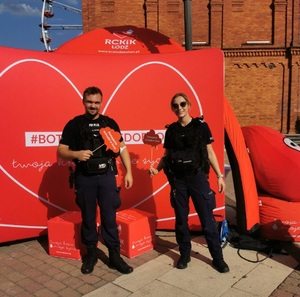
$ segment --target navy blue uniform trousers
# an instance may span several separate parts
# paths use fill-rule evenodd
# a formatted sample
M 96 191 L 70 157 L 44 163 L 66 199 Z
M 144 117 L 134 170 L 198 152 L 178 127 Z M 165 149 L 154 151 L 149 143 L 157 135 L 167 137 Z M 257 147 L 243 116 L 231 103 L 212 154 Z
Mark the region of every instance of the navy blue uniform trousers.
M 180 254 L 189 256 L 191 251 L 191 239 L 188 225 L 189 205 L 189 199 L 191 198 L 201 223 L 202 230 L 206 239 L 210 253 L 213 259 L 222 259 L 223 257 L 219 236 L 215 221 L 213 215 L 213 209 L 216 207 L 215 194 L 211 189 L 205 173 L 200 171 L 196 174 L 191 176 L 177 177 L 170 183 L 171 187 L 171 204 L 174 209 L 176 218 L 175 225 L 176 239 L 179 247 Z
M 107 248 L 110 249 L 119 248 L 120 244 L 116 220 L 116 210 L 120 207 L 121 203 L 120 195 L 119 194 L 120 188 L 117 187 L 115 174 L 113 170 L 109 170 L 107 173 L 96 175 L 86 176 L 80 173 L 76 174 L 75 180 L 76 202 L 81 211 L 82 219 L 81 235 L 82 241 L 85 245 L 93 245 L 98 243 L 98 232 L 96 219 L 97 203 L 100 208 L 101 230 L 101 235 Z

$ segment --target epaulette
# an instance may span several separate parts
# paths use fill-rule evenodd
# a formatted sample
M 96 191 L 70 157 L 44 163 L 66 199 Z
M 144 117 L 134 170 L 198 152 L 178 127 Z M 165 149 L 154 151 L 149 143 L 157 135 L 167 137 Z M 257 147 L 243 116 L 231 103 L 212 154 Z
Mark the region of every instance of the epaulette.
M 166 128 L 169 129 L 167 128 L 171 128 L 177 125 L 175 124 L 178 122 L 174 122 L 170 124 L 168 124 L 164 127 Z
M 204 115 L 203 115 L 199 117 L 194 118 L 196 119 L 194 120 L 196 120 L 202 123 L 204 122 Z
M 102 127 L 103 128 L 108 126 L 108 121 L 109 117 L 108 116 L 100 115 L 100 119 Z

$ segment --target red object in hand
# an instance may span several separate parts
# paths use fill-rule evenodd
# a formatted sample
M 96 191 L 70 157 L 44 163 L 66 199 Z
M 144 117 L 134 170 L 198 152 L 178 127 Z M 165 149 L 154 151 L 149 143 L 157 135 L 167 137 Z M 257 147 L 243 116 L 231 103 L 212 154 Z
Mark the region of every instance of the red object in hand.
M 154 130 L 151 130 L 145 134 L 143 140 L 144 144 L 148 144 L 152 146 L 157 146 L 155 145 L 161 144 L 162 140 L 161 139 L 158 135 L 159 134 L 156 134 Z
M 99 132 L 101 135 L 104 141 L 104 143 L 107 147 L 107 149 L 109 149 L 116 153 L 119 152 L 120 144 L 120 133 L 108 127 L 107 127 L 99 129 Z

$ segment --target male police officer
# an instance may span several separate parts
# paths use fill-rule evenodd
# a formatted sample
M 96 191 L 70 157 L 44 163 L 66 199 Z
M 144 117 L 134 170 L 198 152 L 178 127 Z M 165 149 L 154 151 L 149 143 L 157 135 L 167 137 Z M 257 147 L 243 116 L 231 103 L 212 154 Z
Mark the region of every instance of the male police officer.
M 130 157 L 122 137 L 119 133 L 121 139 L 117 139 L 120 143 L 120 150 L 116 153 L 107 147 L 99 131 L 102 128 L 108 127 L 120 133 L 120 131 L 118 124 L 112 119 L 98 113 L 102 104 L 102 91 L 96 87 L 88 87 L 83 94 L 83 103 L 85 110 L 85 114 L 76 117 L 69 121 L 64 128 L 58 149 L 58 156 L 64 159 L 73 160 L 76 165 L 75 174 L 75 180 L 76 202 L 81 210 L 82 220 L 81 238 L 87 249 L 87 256 L 84 260 L 81 269 L 82 273 L 87 274 L 92 272 L 97 261 L 97 251 L 98 235 L 96 221 L 96 215 L 97 203 L 100 207 L 101 229 L 101 235 L 109 252 L 109 257 L 110 267 L 115 269 L 124 274 L 130 273 L 134 270 L 120 257 L 120 243 L 116 221 L 116 210 L 120 207 L 121 203 L 119 193 L 119 189 L 116 184 L 116 157 L 120 156 L 126 170 L 126 174 L 124 178 L 125 188 L 129 189 L 133 183 Z

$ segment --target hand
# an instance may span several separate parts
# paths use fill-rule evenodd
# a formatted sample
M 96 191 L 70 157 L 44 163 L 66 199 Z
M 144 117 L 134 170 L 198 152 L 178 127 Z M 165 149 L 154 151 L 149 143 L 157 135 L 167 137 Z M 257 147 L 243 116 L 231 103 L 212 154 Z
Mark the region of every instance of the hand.
M 77 151 L 77 155 L 76 158 L 80 161 L 87 161 L 93 154 L 93 152 L 89 150 L 80 150 L 82 151 Z
M 158 174 L 160 172 L 158 170 L 152 167 L 150 167 L 149 172 L 150 177 L 152 178 L 153 176 Z
M 131 173 L 126 173 L 124 180 L 124 184 L 126 189 L 128 189 L 132 187 L 133 183 L 133 178 Z
M 219 179 L 218 177 L 218 189 L 219 193 L 223 193 L 225 190 L 225 184 L 224 179 L 220 177 Z

